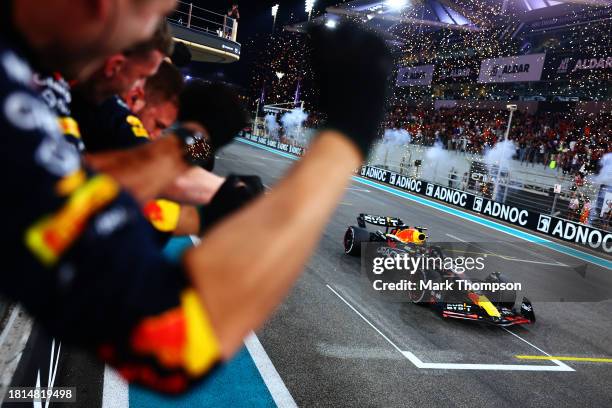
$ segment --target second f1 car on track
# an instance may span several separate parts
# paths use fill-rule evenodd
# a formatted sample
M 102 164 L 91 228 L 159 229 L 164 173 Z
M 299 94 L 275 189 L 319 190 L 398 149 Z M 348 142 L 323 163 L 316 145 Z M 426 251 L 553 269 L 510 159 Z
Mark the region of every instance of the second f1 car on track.
M 534 323 L 536 319 L 531 302 L 524 296 L 519 307 L 515 307 L 517 294 L 515 290 L 492 291 L 458 290 L 446 290 L 422 288 L 416 283 L 429 281 L 447 284 L 430 285 L 435 288 L 448 287 L 448 283 L 468 280 L 475 283 L 512 283 L 502 274 L 495 271 L 484 279 L 470 279 L 450 268 L 420 268 L 408 277 L 415 283 L 416 290 L 406 290 L 408 298 L 413 304 L 430 305 L 440 313 L 441 317 L 485 322 L 500 326 L 507 326 Z M 347 255 L 357 256 L 361 255 L 362 244 L 379 243 L 377 253 L 387 256 L 394 256 L 405 254 L 411 257 L 444 257 L 444 251 L 440 246 L 432 245 L 427 242 L 426 229 L 422 227 L 412 227 L 405 224 L 398 218 L 364 214 L 360 214 L 357 218 L 358 226 L 349 226 L 344 236 L 344 250 Z M 377 225 L 385 230 L 368 231 L 366 224 Z M 460 285 L 449 285 L 455 287 Z

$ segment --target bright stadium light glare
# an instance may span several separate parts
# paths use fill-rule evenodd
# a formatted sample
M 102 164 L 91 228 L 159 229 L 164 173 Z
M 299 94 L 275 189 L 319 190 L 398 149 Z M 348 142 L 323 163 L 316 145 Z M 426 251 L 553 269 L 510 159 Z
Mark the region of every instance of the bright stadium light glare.
M 278 71 L 275 73 L 279 80 L 281 80 L 285 75 L 285 73 L 283 72 Z
M 313 9 L 314 8 L 315 0 L 306 0 L 305 6 L 305 10 L 308 14 L 308 21 L 310 21 Z
M 384 3 L 388 6 L 387 7 L 393 10 L 400 10 L 405 7 L 408 3 L 408 1 L 406 0 L 388 0 Z
M 305 5 L 305 10 L 307 13 L 311 13 L 314 7 L 315 1 L 316 0 L 306 0 Z
M 336 21 L 332 19 L 328 19 L 325 24 L 326 27 L 332 29 L 336 28 L 337 24 L 337 22 Z
M 272 16 L 275 17 L 277 16 L 277 13 L 279 8 L 279 4 L 277 4 L 272 7 Z

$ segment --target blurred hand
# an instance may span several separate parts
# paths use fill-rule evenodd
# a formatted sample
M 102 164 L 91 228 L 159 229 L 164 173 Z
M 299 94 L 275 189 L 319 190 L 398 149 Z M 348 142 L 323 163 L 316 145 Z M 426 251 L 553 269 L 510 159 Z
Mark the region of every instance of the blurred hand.
M 204 231 L 210 228 L 223 218 L 238 210 L 258 196 L 264 191 L 264 187 L 259 176 L 230 175 L 216 193 L 209 204 L 200 208 L 200 214 L 201 230 Z
M 192 80 L 187 83 L 180 96 L 180 105 L 178 117 L 179 122 L 187 122 L 191 121 L 199 123 L 206 129 L 213 152 L 232 141 L 239 131 L 247 125 L 247 114 L 236 92 L 228 86 L 220 83 L 208 83 L 196 80 Z

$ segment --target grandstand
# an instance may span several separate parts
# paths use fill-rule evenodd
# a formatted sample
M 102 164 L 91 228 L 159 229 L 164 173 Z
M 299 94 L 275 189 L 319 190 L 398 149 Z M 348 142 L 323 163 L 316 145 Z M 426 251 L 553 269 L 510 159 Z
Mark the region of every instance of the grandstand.
M 596 215 L 601 213 L 610 177 L 601 165 L 604 155 L 612 153 L 612 8 L 609 1 L 507 0 L 503 1 L 429 0 L 414 2 L 395 2 L 358 0 L 331 7 L 315 19 L 324 23 L 328 21 L 357 20 L 384 36 L 393 48 L 396 57 L 395 82 L 380 142 L 369 160 L 369 164 L 438 183 L 468 190 L 510 204 L 547 214 L 572 218 L 575 212 L 567 207 L 573 197 L 579 197 L 580 209 L 593 202 L 589 223 L 608 229 L 607 221 Z M 509 141 L 501 158 L 496 155 L 506 137 Z M 304 23 L 288 27 L 293 31 L 304 31 Z M 509 105 L 517 106 L 509 126 Z

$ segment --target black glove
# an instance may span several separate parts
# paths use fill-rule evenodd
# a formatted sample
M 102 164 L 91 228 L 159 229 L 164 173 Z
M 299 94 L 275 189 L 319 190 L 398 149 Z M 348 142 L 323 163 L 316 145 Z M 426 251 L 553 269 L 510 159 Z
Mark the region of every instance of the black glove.
M 228 86 L 220 83 L 212 83 L 196 80 L 188 81 L 181 93 L 178 121 L 183 122 L 194 121 L 202 125 L 207 131 L 210 137 L 209 141 L 214 151 L 229 143 L 247 124 L 247 114 L 236 92 Z
M 320 25 L 312 27 L 309 31 L 312 56 L 312 65 L 320 93 L 320 108 L 327 116 L 326 128 L 338 130 L 352 139 L 366 157 L 372 143 L 378 135 L 378 130 L 384 114 L 384 107 L 392 65 L 392 57 L 383 40 L 374 34 L 348 22 L 342 22 L 337 28 L 332 30 Z
M 264 187 L 259 176 L 230 175 L 226 179 L 209 204 L 199 208 L 200 224 L 201 233 L 210 228 L 223 218 L 238 210 L 250 201 L 258 196 L 264 191 Z

